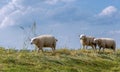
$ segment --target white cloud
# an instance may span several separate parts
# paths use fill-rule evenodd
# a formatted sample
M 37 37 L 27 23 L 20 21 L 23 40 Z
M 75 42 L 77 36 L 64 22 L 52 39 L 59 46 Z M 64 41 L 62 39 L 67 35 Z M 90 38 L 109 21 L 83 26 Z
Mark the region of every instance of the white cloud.
M 99 16 L 109 16 L 115 13 L 116 11 L 117 13 L 117 8 L 116 8 L 113 6 L 109 6 L 105 8 L 105 10 L 104 8 L 100 14 L 99 12 Z
M 57 12 L 59 11 L 54 11 L 57 9 L 52 10 L 54 9 L 50 9 L 46 8 L 47 7 L 43 5 L 42 6 L 43 2 L 49 4 L 56 4 L 60 2 L 66 2 L 64 3 L 76 1 L 74 0 L 43 0 L 39 1 L 39 0 L 37 2 L 33 0 L 30 1 L 30 5 L 28 2 L 30 0 L 12 0 L 7 3 L 9 4 L 4 5 L 0 10 L 0 28 L 3 28 L 9 26 L 15 25 L 19 23 L 19 21 L 22 25 L 21 21 L 22 22 L 26 23 L 25 22 L 24 20 L 29 21 L 31 19 L 39 17 L 42 19 L 47 18 L 50 16 L 48 15 L 49 13 L 51 17 L 53 15 Z M 53 13 L 50 12 L 52 11 Z M 30 19 L 27 19 L 28 18 Z
M 23 8 L 23 7 L 17 4 L 17 0 L 13 0 L 11 1 L 7 4 L 3 6 L 0 10 L 0 28 L 5 28 L 3 27 L 11 26 L 15 24 L 14 20 L 14 16 L 13 16 L 15 12 L 16 14 L 16 11 L 24 9 Z
M 45 3 L 50 4 L 52 5 L 57 3 L 59 1 L 57 0 L 46 0 Z
M 61 0 L 59 1 L 66 2 L 72 2 L 77 0 Z
M 9 17 L 5 17 L 5 19 L 1 22 L 0 27 L 1 28 L 3 28 L 7 26 L 11 26 L 14 25 L 14 20 L 13 20 Z
M 2 8 L 0 9 L 0 15 L 1 17 L 0 17 L 0 28 L 7 26 L 7 25 L 9 25 L 9 24 L 12 25 L 11 23 L 13 23 L 13 20 L 9 18 L 9 16 L 10 14 L 15 11 L 15 7 L 12 2 L 10 2 Z M 10 21 L 8 22 L 8 21 Z M 9 23 L 9 22 L 11 22 Z M 11 21 L 12 20 L 12 21 Z
M 53 5 L 59 2 L 72 2 L 76 0 L 46 0 L 45 3 Z

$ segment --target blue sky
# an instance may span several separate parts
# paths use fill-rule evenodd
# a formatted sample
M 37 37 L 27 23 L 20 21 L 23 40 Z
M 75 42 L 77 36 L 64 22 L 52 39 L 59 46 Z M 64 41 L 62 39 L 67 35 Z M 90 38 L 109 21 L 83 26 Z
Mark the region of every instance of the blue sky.
M 28 36 L 30 32 L 29 28 L 35 21 L 37 25 L 37 29 L 36 31 L 37 35 L 46 34 L 51 34 L 55 36 L 58 39 L 57 48 L 67 47 L 73 49 L 78 49 L 82 46 L 80 44 L 78 35 L 82 34 L 86 34 L 87 36 L 102 37 L 109 37 L 115 39 L 117 44 L 117 47 L 120 47 L 120 19 L 120 0 L 0 0 L 0 45 L 7 48 L 13 48 L 22 49 L 24 40 L 26 36 Z M 20 26 L 23 26 L 26 32 L 20 29 Z M 33 45 L 32 47 L 30 44 L 28 49 L 34 49 Z

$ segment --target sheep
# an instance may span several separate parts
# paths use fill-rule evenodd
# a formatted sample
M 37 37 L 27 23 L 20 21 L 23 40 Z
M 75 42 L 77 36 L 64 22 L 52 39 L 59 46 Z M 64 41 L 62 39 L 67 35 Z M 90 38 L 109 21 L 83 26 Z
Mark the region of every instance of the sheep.
M 114 52 L 116 48 L 116 43 L 114 39 L 108 38 L 95 38 L 94 41 L 98 46 L 99 48 L 99 53 L 102 47 L 103 49 L 103 53 L 105 48 L 111 49 L 109 48 L 113 49 Z
M 54 36 L 50 35 L 40 35 L 40 36 L 32 38 L 31 40 L 31 44 L 35 44 L 38 49 L 38 53 L 41 49 L 43 53 L 43 47 L 48 47 L 52 48 L 53 53 L 54 52 L 56 47 L 56 42 L 58 41 Z
M 92 50 L 96 50 L 96 44 L 94 42 L 94 38 L 96 37 L 87 36 L 83 34 L 81 34 L 80 36 L 79 34 L 80 40 L 81 45 L 82 43 L 82 48 L 85 49 L 85 45 L 87 50 L 87 46 L 90 46 L 94 49 Z

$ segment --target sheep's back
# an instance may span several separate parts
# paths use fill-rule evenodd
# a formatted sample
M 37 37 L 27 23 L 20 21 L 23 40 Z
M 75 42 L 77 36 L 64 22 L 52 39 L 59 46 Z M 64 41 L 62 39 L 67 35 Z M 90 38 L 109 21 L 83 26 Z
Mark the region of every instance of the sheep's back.
M 116 44 L 115 43 L 114 39 L 108 38 L 100 38 L 102 39 L 102 43 L 104 43 L 108 46 L 112 46 Z
M 44 46 L 49 46 L 53 44 L 55 41 L 55 37 L 54 37 L 51 35 L 42 35 L 37 38 L 40 40 L 41 44 L 46 45 Z

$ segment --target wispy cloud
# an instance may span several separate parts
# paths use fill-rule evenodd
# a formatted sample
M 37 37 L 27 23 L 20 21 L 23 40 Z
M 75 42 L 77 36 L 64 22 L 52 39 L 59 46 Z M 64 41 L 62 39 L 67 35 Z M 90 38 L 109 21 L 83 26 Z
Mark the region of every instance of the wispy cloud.
M 45 0 L 45 3 L 53 5 L 59 2 L 63 2 L 67 3 L 68 2 L 72 2 L 76 0 Z
M 1 21 L 0 28 L 3 28 L 7 26 L 11 26 L 15 24 L 14 21 L 15 20 L 10 19 L 12 18 L 7 17 L 6 16 L 2 22 Z
M 3 28 L 8 26 L 12 26 L 18 24 L 23 24 L 23 22 L 26 23 L 30 23 L 31 19 L 37 20 L 39 19 L 43 21 L 43 22 L 47 22 L 43 20 L 45 19 L 49 21 L 51 20 L 52 21 L 57 21 L 59 19 L 65 21 L 72 20 L 73 18 L 71 17 L 75 16 L 73 17 L 78 16 L 74 14 L 77 14 L 74 12 L 77 12 L 73 10 L 76 10 L 72 7 L 73 8 L 68 7 L 71 5 L 67 6 L 65 6 L 63 5 L 59 7 L 59 4 L 57 7 L 49 8 L 49 4 L 56 4 L 57 6 L 57 3 L 67 3 L 72 2 L 77 0 L 40 0 L 42 1 L 38 0 L 34 1 L 34 0 L 18 0 L 20 1 L 16 0 L 12 0 L 7 3 L 9 4 L 4 5 L 0 10 L 0 28 Z M 70 11 L 72 14 L 69 14 Z M 73 14 L 72 11 L 73 11 L 74 11 Z M 65 18 L 65 20 L 62 19 Z M 48 5 L 45 4 L 47 3 Z M 27 2 L 29 1 L 29 3 Z M 11 23 L 8 23 L 9 22 Z
M 105 10 L 104 8 L 100 14 L 99 12 L 99 16 L 110 16 L 115 13 L 117 12 L 117 8 L 113 6 L 110 6 L 106 7 Z
M 117 25 L 120 21 L 119 22 L 120 14 L 120 13 L 118 9 L 114 6 L 109 6 L 105 8 L 101 11 L 101 12 L 95 15 L 93 19 L 96 24 L 101 25 Z
M 57 3 L 59 1 L 57 0 L 46 0 L 45 3 L 50 4 L 52 5 Z
M 34 12 L 37 11 L 35 12 L 39 11 L 38 12 L 42 9 L 37 9 L 40 7 L 35 8 L 31 6 L 25 6 L 26 4 L 25 5 L 23 4 L 27 2 L 23 0 L 12 0 L 10 1 L 6 4 L 0 9 L 0 29 L 3 28 L 10 26 L 16 25 L 24 22 L 26 17 L 26 21 L 27 21 L 32 17 L 28 17 L 35 14 Z M 37 4 L 32 4 L 35 5 Z
M 5 28 L 3 27 L 11 26 L 15 24 L 14 21 L 11 16 L 13 14 L 18 10 L 21 8 L 17 5 L 15 3 L 16 0 L 11 0 L 13 1 L 8 2 L 8 4 L 4 5 L 0 10 L 0 28 Z

